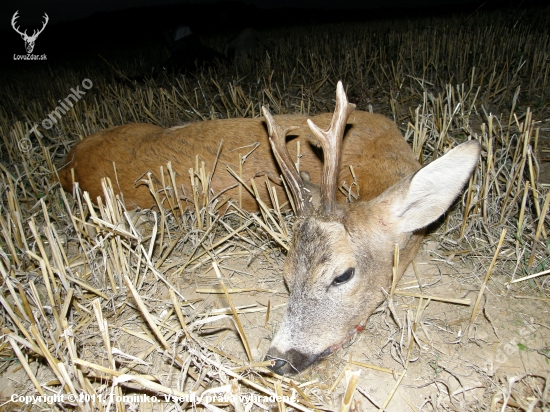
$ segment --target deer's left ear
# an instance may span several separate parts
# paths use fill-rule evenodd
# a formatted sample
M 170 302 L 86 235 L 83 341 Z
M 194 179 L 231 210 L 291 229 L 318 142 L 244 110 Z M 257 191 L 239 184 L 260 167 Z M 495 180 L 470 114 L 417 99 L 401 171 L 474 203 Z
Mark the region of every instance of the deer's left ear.
M 392 219 L 396 224 L 397 230 L 402 233 L 415 231 L 424 227 L 435 221 L 449 208 L 468 180 L 478 161 L 481 148 L 477 141 L 472 140 L 462 144 L 450 151 L 442 157 L 434 161 L 414 174 L 408 182 L 403 182 L 394 187 L 400 193 L 392 193 L 393 202 L 391 208 Z

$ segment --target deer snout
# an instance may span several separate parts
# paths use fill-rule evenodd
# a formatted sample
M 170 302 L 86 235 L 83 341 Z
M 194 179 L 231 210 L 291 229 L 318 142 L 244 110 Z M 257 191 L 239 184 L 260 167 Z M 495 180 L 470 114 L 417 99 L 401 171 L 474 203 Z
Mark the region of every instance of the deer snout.
M 306 354 L 294 349 L 290 349 L 285 352 L 280 352 L 276 347 L 271 347 L 266 355 L 265 360 L 270 360 L 275 361 L 273 365 L 268 368 L 280 375 L 291 375 L 299 373 L 315 362 L 323 354 L 314 355 Z

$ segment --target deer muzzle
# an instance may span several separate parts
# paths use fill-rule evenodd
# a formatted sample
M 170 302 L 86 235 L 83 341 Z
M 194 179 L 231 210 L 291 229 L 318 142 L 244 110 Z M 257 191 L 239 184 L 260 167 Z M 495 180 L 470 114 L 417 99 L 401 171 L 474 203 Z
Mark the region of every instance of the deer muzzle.
M 269 368 L 274 372 L 281 375 L 292 375 L 301 372 L 321 358 L 328 356 L 342 348 L 351 345 L 358 332 L 364 330 L 365 322 L 361 322 L 352 329 L 349 332 L 343 341 L 330 347 L 318 354 L 307 354 L 295 349 L 290 349 L 285 351 L 281 351 L 273 346 L 271 347 L 266 355 L 265 360 L 270 360 L 274 362 Z
M 291 349 L 285 352 L 281 352 L 276 347 L 271 347 L 266 355 L 265 360 L 271 360 L 275 363 L 268 368 L 280 375 L 293 375 L 302 371 L 312 364 L 324 354 L 306 354 L 294 349 Z

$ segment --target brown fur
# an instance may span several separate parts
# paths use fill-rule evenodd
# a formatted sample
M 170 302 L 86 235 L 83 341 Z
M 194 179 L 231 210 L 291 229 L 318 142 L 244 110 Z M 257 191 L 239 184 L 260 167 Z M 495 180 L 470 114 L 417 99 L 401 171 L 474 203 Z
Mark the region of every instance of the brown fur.
M 98 132 L 86 138 L 73 147 L 59 173 L 61 184 L 68 192 L 72 189 L 71 168 L 81 189 L 89 192 L 93 200 L 103 195 L 100 178 L 110 177 L 116 193 L 123 193 L 126 206 L 146 208 L 154 206 L 154 201 L 147 186 L 138 181 L 151 171 L 160 188 L 160 166 L 165 170 L 168 160 L 177 174 L 178 193 L 182 193 L 181 186 L 185 187 L 185 193 L 192 198 L 190 184 L 189 169 L 195 166 L 195 155 L 205 162 L 207 171 L 211 171 L 221 140 L 223 144 L 216 171 L 212 180 L 213 190 L 217 193 L 237 183 L 226 169 L 226 164 L 238 173 L 238 156 L 247 154 L 256 142 L 261 145 L 248 156 L 243 168 L 243 177 L 246 182 L 259 173 L 267 172 L 272 176 L 279 176 L 280 172 L 272 154 L 263 118 L 202 121 L 168 129 L 148 124 L 129 124 Z M 344 138 L 341 168 L 339 179 L 341 185 L 344 181 L 349 185 L 352 181 L 349 165 L 353 166 L 359 184 L 361 200 L 367 200 L 375 197 L 395 182 L 415 171 L 419 167 L 410 149 L 393 122 L 381 115 L 356 110 L 350 117 Z M 307 117 L 298 115 L 279 115 L 274 118 L 282 126 L 300 126 L 290 134 L 288 146 L 291 156 L 296 159 L 296 141 L 301 141 L 301 152 L 300 169 L 310 172 L 312 183 L 319 184 L 321 179 L 322 154 L 320 149 L 315 148 L 307 141 L 312 135 L 306 123 Z M 254 198 L 244 189 L 242 204 L 248 211 L 257 211 L 258 207 Z M 329 126 L 332 114 L 316 115 L 311 119 L 323 129 Z M 269 199 L 262 179 L 258 179 L 257 186 L 263 199 Z M 223 194 L 237 199 L 238 189 L 234 188 Z M 344 195 L 338 194 L 338 201 L 344 201 Z M 117 166 L 115 175 L 113 163 Z M 283 191 L 278 192 L 286 198 Z

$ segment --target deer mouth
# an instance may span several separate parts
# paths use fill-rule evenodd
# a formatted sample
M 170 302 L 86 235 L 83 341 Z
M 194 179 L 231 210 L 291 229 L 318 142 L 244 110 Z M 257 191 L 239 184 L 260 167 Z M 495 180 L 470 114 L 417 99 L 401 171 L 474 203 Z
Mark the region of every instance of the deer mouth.
M 344 340 L 337 344 L 330 347 L 321 354 L 321 357 L 325 357 L 340 350 L 340 349 L 349 347 L 355 340 L 357 333 L 362 331 L 365 327 L 366 321 L 362 321 L 349 331 Z

